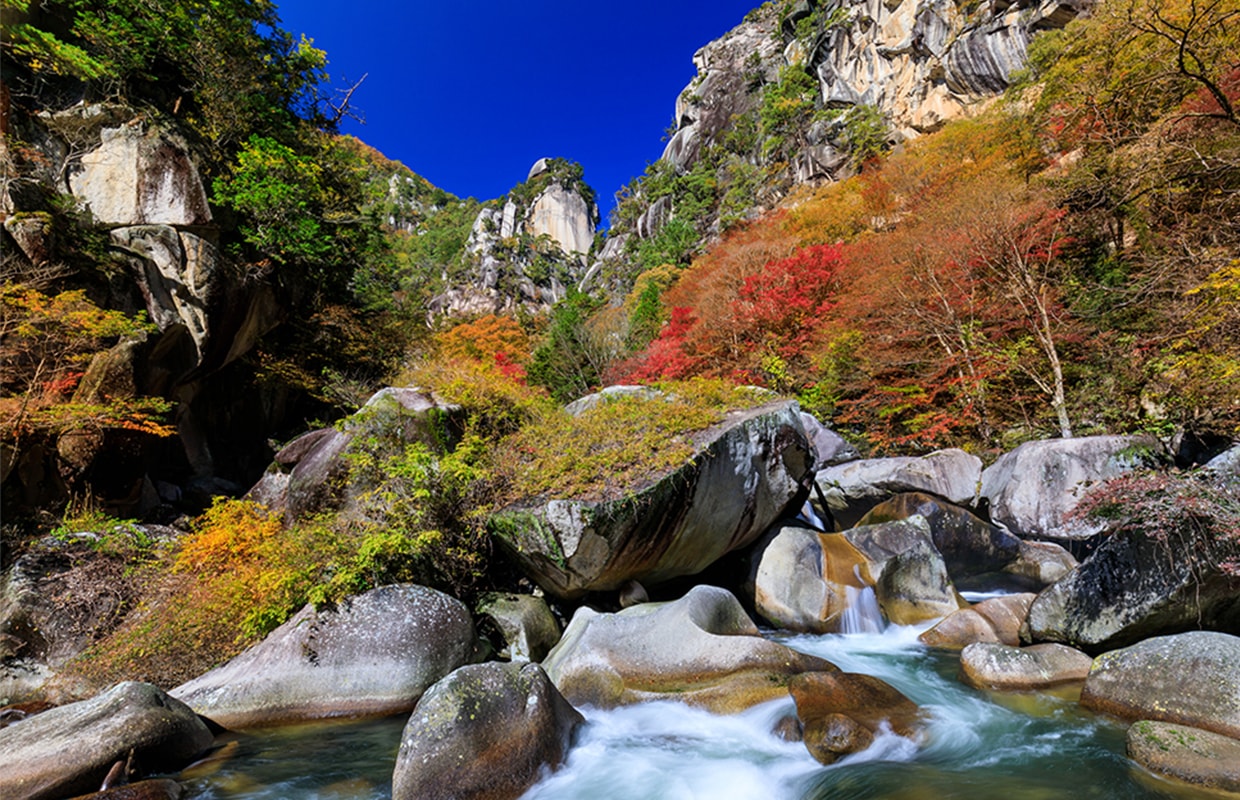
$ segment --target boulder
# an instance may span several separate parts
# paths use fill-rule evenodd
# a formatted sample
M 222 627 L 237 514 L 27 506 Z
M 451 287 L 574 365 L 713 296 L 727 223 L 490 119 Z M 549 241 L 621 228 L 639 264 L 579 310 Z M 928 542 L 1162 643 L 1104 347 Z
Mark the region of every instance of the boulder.
M 967 605 L 955 589 L 942 558 L 932 544 L 923 539 L 884 563 L 875 587 L 878 603 L 886 619 L 893 624 L 910 625 L 944 617 Z
M 1122 475 L 1142 466 L 1157 463 L 1164 459 L 1164 449 L 1157 439 L 1149 436 L 1095 436 L 1027 442 L 1002 456 L 982 473 L 980 495 L 988 507 L 990 519 L 1023 539 L 1080 540 L 1091 538 L 1103 530 L 1104 525 L 1074 518 L 1072 514 L 1089 485 Z
M 881 679 L 869 675 L 839 672 L 810 672 L 793 677 L 788 688 L 796 704 L 797 716 L 801 723 L 803 741 L 813 757 L 821 763 L 830 764 L 847 754 L 863 750 L 870 745 L 882 725 L 888 727 L 896 734 L 909 737 L 917 734 L 918 710 L 917 705 Z
M 473 658 L 476 643 L 473 621 L 466 607 L 454 598 L 425 587 L 407 584 L 381 587 L 341 602 L 335 610 L 317 611 L 309 605 L 263 640 L 227 663 L 174 689 L 171 694 L 224 728 L 239 729 L 321 718 L 376 716 L 409 711 L 427 686 Z
M 754 549 L 746 589 L 758 614 L 777 627 L 792 631 L 822 633 L 842 631 L 846 613 L 862 589 L 873 585 L 870 560 L 841 534 L 828 534 L 794 525 L 782 525 L 773 529 Z
M 76 800 L 179 800 L 184 794 L 184 790 L 180 783 L 174 780 L 164 778 L 145 780 L 130 784 L 126 784 L 79 796 Z
M 1058 644 L 1048 644 L 1019 648 L 997 643 L 979 643 L 967 645 L 961 652 L 961 679 L 967 684 L 976 688 L 1006 691 L 1036 691 L 1084 681 L 1090 670 L 1092 659 L 1081 651 Z
M 296 438 L 280 450 L 268 471 L 250 491 L 251 497 L 265 501 L 272 510 L 286 512 L 289 522 L 326 510 L 350 510 L 360 497 L 373 487 L 365 480 L 349 480 L 350 467 L 346 454 L 355 442 L 363 439 L 373 451 L 396 453 L 407 444 L 417 442 L 436 449 L 451 447 L 461 423 L 462 408 L 416 389 L 388 387 L 374 394 L 361 409 L 336 427 L 311 431 Z
M 1198 628 L 1240 631 L 1240 578 L 1225 572 L 1219 565 L 1227 556 L 1202 556 L 1213 551 L 1191 537 L 1170 536 L 1164 541 L 1153 540 L 1140 532 L 1125 530 L 1112 534 L 1079 566 L 1037 596 L 1028 616 L 1028 638 L 1032 641 L 1059 641 L 1094 653 L 1119 647 L 1153 636 Z M 1240 558 L 1240 551 L 1233 546 L 1231 558 Z
M 1043 542 L 1020 540 L 1018 557 L 1002 569 L 1004 573 L 1014 577 L 1018 582 L 1031 588 L 1042 589 L 1061 579 L 1077 567 L 1079 563 L 1075 557 L 1060 545 L 1050 542 Z
M 565 405 L 565 411 L 575 417 L 595 408 L 604 402 L 625 397 L 636 397 L 646 400 L 664 397 L 664 393 L 652 387 L 636 385 L 615 385 L 606 387 L 597 392 L 579 398 Z
M 537 664 L 502 664 L 493 662 L 460 668 L 430 687 L 418 702 L 403 732 L 393 779 L 392 800 L 515 800 L 538 780 L 565 760 L 574 732 L 585 720 L 562 696 Z
M 204 723 L 186 705 L 147 683 L 123 682 L 94 698 L 51 709 L 0 730 L 0 752 L 4 753 L 5 768 L 0 771 L 0 796 L 33 800 L 62 798 L 97 790 L 113 765 L 134 750 L 135 759 L 148 773 L 173 772 L 188 763 L 212 744 L 213 736 Z
M 958 581 L 965 578 L 1001 571 L 1017 559 L 1021 550 L 1021 541 L 1006 531 L 982 520 L 966 509 L 925 493 L 913 492 L 899 494 L 877 505 L 858 522 L 857 527 L 905 519 L 919 514 L 929 525 L 931 540 L 944 559 L 952 579 Z
M 1155 774 L 1212 790 L 1240 793 L 1240 740 L 1201 729 L 1157 721 L 1138 721 L 1129 728 L 1126 739 L 1126 750 L 1129 758 Z
M 1240 637 L 1220 633 L 1198 631 L 1150 639 L 1126 648 L 1106 653 L 1095 659 L 1082 693 L 1081 704 L 1087 708 L 1129 720 L 1154 720 L 1196 727 L 1240 739 Z
M 975 642 L 997 643 L 1012 646 L 1020 645 L 1020 630 L 1035 595 L 1030 593 L 988 599 L 971 607 L 954 612 L 918 637 L 923 644 L 933 647 L 958 650 Z
M 784 695 L 791 676 L 807 671 L 834 671 L 832 664 L 762 638 L 736 598 L 723 589 L 698 585 L 676 602 L 637 605 L 614 614 L 598 613 L 586 607 L 579 608 L 559 643 L 542 663 L 548 674 L 570 703 L 606 708 L 658 699 L 673 699 L 728 714 Z
M 488 597 L 478 609 L 479 625 L 493 627 L 503 644 L 498 655 L 512 661 L 527 661 L 540 662 L 560 639 L 561 632 L 559 624 L 543 598 L 517 594 L 505 594 Z
M 732 414 L 723 422 L 695 436 L 696 453 L 680 466 L 653 475 L 636 485 L 621 487 L 602 499 L 542 498 L 523 500 L 491 516 L 489 528 L 524 571 L 546 591 L 563 598 L 577 598 L 589 591 L 615 591 L 632 579 L 648 586 L 676 577 L 698 573 L 725 554 L 751 544 L 790 508 L 799 507 L 810 471 L 810 453 L 795 401 L 777 401 Z
M 861 454 L 841 436 L 828 428 L 811 414 L 802 411 L 801 418 L 815 456 L 815 468 L 820 469 L 827 466 L 834 466 L 859 459 Z
M 906 492 L 924 492 L 944 498 L 954 503 L 966 505 L 971 504 L 976 496 L 982 469 L 981 459 L 961 450 L 951 449 L 934 452 L 924 457 L 901 457 L 858 460 L 817 470 L 816 480 L 824 495 L 831 515 L 845 528 L 853 526 L 875 506 L 898 494 Z

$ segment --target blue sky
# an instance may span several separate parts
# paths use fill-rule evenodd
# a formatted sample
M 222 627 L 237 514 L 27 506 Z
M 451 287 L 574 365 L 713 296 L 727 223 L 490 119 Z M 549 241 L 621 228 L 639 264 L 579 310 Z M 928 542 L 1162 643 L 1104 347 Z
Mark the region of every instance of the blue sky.
M 581 162 L 607 216 L 615 192 L 662 154 L 662 133 L 672 121 L 676 96 L 695 73 L 691 57 L 698 48 L 735 26 L 760 0 L 622 0 L 608 4 L 576 0 L 477 1 L 445 0 L 283 0 L 278 7 L 285 30 L 310 37 L 329 55 L 328 71 L 336 84 L 369 76 L 353 98 L 367 124 L 346 123 L 343 128 L 453 194 L 488 199 L 500 196 L 525 177 L 530 165 L 541 156 L 558 156 Z

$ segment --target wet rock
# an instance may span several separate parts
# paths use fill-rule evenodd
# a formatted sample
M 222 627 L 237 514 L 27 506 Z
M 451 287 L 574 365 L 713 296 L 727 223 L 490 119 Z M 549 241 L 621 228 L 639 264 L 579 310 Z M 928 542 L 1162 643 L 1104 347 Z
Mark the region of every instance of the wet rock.
M 540 779 L 548 768 L 554 769 L 565 760 L 575 730 L 585 720 L 559 693 L 538 664 L 500 664 L 495 662 L 460 668 L 430 687 L 417 704 L 403 732 L 393 780 L 392 800 L 514 800 Z
M 605 708 L 658 699 L 673 699 L 728 714 L 784 695 L 790 677 L 808 670 L 829 671 L 835 668 L 827 662 L 764 639 L 734 596 L 722 589 L 699 585 L 676 602 L 639 605 L 614 614 L 601 614 L 583 606 L 577 611 L 559 643 L 542 663 L 548 674 L 565 697 L 576 706 L 587 705 Z
M 1222 633 L 1198 631 L 1149 639 L 1132 646 L 1106 653 L 1095 659 L 1082 693 L 1081 704 L 1086 708 L 1130 720 L 1162 721 L 1204 729 L 1234 738 L 1240 738 L 1240 637 Z
M 777 627 L 792 631 L 821 633 L 841 631 L 845 614 L 863 588 L 873 586 L 870 560 L 841 534 L 827 534 L 794 525 L 783 525 L 775 528 L 756 546 L 751 556 L 751 568 L 746 587 L 758 614 Z
M 1092 659 L 1080 651 L 1059 644 L 1047 644 L 1021 648 L 994 643 L 976 643 L 966 646 L 961 653 L 961 677 L 966 684 L 978 688 L 1006 691 L 1034 691 L 1084 681 L 1090 670 Z
M 1240 793 L 1240 740 L 1197 728 L 1156 721 L 1138 721 L 1129 728 L 1126 739 L 1126 748 L 1128 757 L 1156 774 L 1208 789 Z
M 381 587 L 344 601 L 334 610 L 316 611 L 309 605 L 259 643 L 227 663 L 174 689 L 171 694 L 224 728 L 239 729 L 321 718 L 375 716 L 409 711 L 427 686 L 473 658 L 475 643 L 473 620 L 463 603 L 427 587 L 405 584 Z
M 1126 473 L 1141 466 L 1157 463 L 1165 457 L 1163 448 L 1156 438 L 1145 436 L 1096 436 L 1027 442 L 1002 456 L 982 473 L 980 496 L 988 504 L 990 519 L 1023 539 L 1086 540 L 1104 530 L 1103 524 L 1084 521 L 1071 516 L 1088 486 Z
M 985 522 L 964 508 L 925 493 L 915 492 L 899 494 L 879 504 L 858 522 L 858 527 L 904 519 L 920 514 L 928 523 L 932 542 L 943 558 L 953 580 L 1001 571 L 1017 559 L 1021 551 L 1021 542 L 1007 531 Z
M 900 493 L 921 492 L 932 494 L 958 504 L 969 504 L 975 499 L 983 465 L 980 459 L 961 450 L 950 449 L 935 452 L 923 457 L 902 457 L 858 460 L 818 470 L 816 480 L 824 495 L 831 514 L 843 528 L 852 527 L 874 507 Z
M 797 715 L 803 725 L 803 741 L 815 759 L 824 764 L 830 764 L 845 755 L 865 749 L 872 743 L 875 734 L 884 724 L 900 736 L 916 736 L 918 717 L 917 705 L 881 679 L 868 675 L 838 672 L 831 673 L 809 672 L 797 676 L 790 681 L 789 690 L 796 704 Z
M 1028 638 L 1032 641 L 1057 641 L 1096 653 L 1122 646 L 1153 636 L 1201 627 L 1226 631 L 1240 630 L 1240 579 L 1223 571 L 1218 564 L 1228 558 L 1240 558 L 1240 547 L 1230 546 L 1230 556 L 1189 537 L 1168 537 L 1166 541 L 1153 540 L 1138 532 L 1122 531 L 1110 535 L 1082 564 L 1039 594 L 1028 613 Z
M 0 773 L 0 796 L 36 800 L 68 797 L 98 789 L 113 765 L 133 750 L 135 760 L 147 773 L 170 772 L 182 767 L 209 746 L 214 738 L 203 722 L 184 704 L 149 684 L 124 682 L 91 699 L 55 708 L 0 730 L 0 752 L 5 753 L 5 768 Z
M 486 621 L 496 629 L 503 641 L 503 648 L 499 650 L 499 655 L 512 661 L 527 661 L 540 662 L 559 640 L 561 633 L 559 624 L 544 599 L 529 595 L 505 594 L 491 597 L 485 600 L 478 610 L 480 624 Z
M 620 487 L 603 499 L 539 498 L 517 503 L 493 515 L 487 524 L 499 542 L 543 589 L 559 597 L 577 598 L 589 591 L 615 591 L 632 579 L 649 586 L 675 577 L 698 573 L 727 553 L 751 544 L 777 519 L 804 497 L 810 457 L 796 402 L 778 401 L 730 415 L 724 422 L 696 436 L 697 453 L 682 466 L 650 476 L 628 487 Z
M 150 779 L 120 786 L 80 796 L 73 800 L 179 800 L 184 794 L 184 789 L 177 781 L 169 779 Z

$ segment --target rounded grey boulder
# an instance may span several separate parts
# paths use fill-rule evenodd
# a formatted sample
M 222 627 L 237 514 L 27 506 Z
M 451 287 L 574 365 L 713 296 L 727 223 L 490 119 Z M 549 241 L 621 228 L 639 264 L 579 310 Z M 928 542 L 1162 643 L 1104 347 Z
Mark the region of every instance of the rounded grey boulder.
M 585 719 L 563 698 L 539 665 L 492 662 L 460 668 L 430 687 L 415 708 L 403 732 L 393 780 L 392 800 L 515 800 L 538 780 L 544 767 L 557 767 L 567 756 L 573 733 Z
M 62 798 L 97 790 L 112 766 L 133 750 L 137 761 L 150 773 L 179 769 L 212 744 L 213 735 L 188 706 L 147 683 L 124 682 L 90 699 L 54 708 L 0 730 L 0 751 L 4 756 L 0 777 L 0 797 L 33 800 Z
M 382 715 L 411 710 L 425 688 L 474 657 L 475 633 L 472 617 L 464 605 L 450 596 L 422 586 L 405 584 L 381 587 L 344 601 L 334 610 L 317 611 L 309 605 L 259 643 L 227 663 L 174 689 L 170 694 L 185 701 L 193 710 L 226 728 L 257 727 L 309 719 Z

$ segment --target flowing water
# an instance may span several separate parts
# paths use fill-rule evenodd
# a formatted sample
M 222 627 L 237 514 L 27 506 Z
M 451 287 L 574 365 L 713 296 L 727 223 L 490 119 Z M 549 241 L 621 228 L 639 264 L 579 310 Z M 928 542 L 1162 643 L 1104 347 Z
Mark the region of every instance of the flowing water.
M 774 635 L 793 648 L 826 658 L 846 671 L 871 674 L 886 680 L 925 709 L 928 737 L 920 746 L 893 734 L 880 735 L 869 749 L 826 768 L 816 763 L 801 744 L 783 741 L 771 732 L 779 720 L 795 710 L 791 699 L 769 703 L 735 716 L 716 716 L 672 702 L 651 703 L 608 711 L 583 709 L 589 724 L 583 728 L 565 766 L 528 791 L 525 800 L 870 800 L 1059 800 L 1139 800 L 1205 798 L 1213 795 L 1176 787 L 1143 774 L 1124 758 L 1124 727 L 1079 709 L 1073 699 L 1044 694 L 987 696 L 957 681 L 958 658 L 925 649 L 916 642 L 917 628 L 890 628 L 882 632 L 817 636 Z M 403 718 L 370 722 L 285 728 L 239 738 L 230 757 L 203 765 L 185 775 L 192 798 L 387 798 Z

